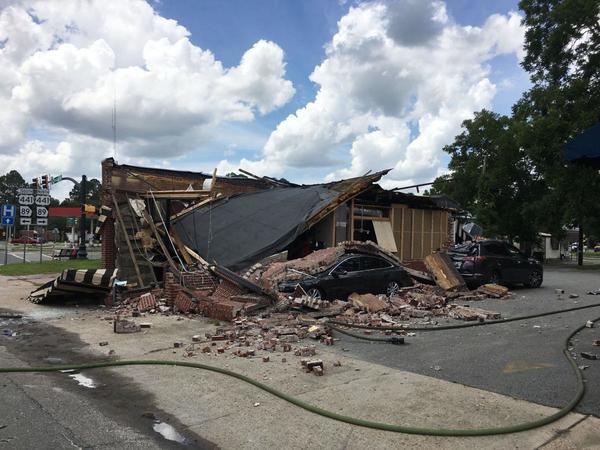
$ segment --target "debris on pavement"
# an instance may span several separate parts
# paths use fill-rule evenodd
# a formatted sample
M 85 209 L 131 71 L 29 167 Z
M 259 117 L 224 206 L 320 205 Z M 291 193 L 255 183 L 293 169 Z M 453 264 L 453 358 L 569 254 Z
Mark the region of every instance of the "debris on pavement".
M 600 356 L 596 354 L 589 352 L 581 352 L 580 354 L 583 358 L 591 360 L 596 360 L 600 359 Z
M 449 316 L 457 319 L 469 321 L 476 320 L 493 320 L 500 319 L 501 316 L 500 313 L 484 310 L 479 308 L 469 307 L 458 305 L 453 305 L 449 312 Z
M 30 293 L 27 299 L 34 304 L 47 303 L 55 299 L 60 298 L 79 296 L 97 297 L 104 298 L 113 289 L 113 285 L 116 279 L 117 273 L 117 269 L 90 269 L 86 270 L 66 269 L 55 279 L 44 284 Z
M 129 333 L 135 333 L 141 331 L 141 327 L 137 323 L 133 321 L 121 319 L 117 318 L 119 319 L 115 319 L 113 325 L 114 333 L 122 334 Z
M 359 309 L 368 313 L 376 313 L 383 310 L 387 308 L 388 303 L 380 298 L 373 294 L 365 294 L 361 295 L 356 293 L 349 295 L 348 299 L 351 304 Z
M 477 292 L 483 293 L 490 297 L 497 298 L 501 298 L 506 296 L 509 294 L 509 290 L 507 287 L 496 284 L 485 284 L 477 288 Z

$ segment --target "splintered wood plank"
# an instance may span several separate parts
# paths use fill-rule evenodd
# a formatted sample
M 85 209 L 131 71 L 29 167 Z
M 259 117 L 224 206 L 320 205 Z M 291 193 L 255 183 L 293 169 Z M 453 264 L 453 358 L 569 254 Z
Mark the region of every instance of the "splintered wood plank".
M 425 259 L 425 263 L 427 267 L 432 274 L 437 285 L 446 290 L 456 290 L 465 286 L 464 280 L 458 272 L 449 256 L 444 253 L 434 253 L 429 255 Z

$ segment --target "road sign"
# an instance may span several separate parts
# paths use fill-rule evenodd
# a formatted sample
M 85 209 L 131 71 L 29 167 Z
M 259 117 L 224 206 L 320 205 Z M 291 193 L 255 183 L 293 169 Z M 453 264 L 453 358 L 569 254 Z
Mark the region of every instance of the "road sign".
M 19 188 L 16 192 L 20 195 L 31 195 L 34 193 L 34 189 L 30 188 Z
M 58 182 L 62 181 L 62 175 L 59 175 L 52 178 L 52 184 L 58 183 Z
M 23 225 L 31 225 L 32 221 L 31 218 L 20 217 L 20 224 Z
M 39 195 L 39 194 L 35 196 L 35 204 L 37 205 L 44 206 L 48 206 L 50 203 L 50 196 L 48 195 Z
M 33 213 L 32 209 L 28 206 L 20 206 L 20 217 L 30 217 L 34 214 Z
M 66 222 L 67 224 L 67 226 L 76 226 L 78 223 L 78 219 L 75 217 L 68 217 Z
M 31 194 L 20 194 L 18 197 L 18 203 L 21 205 L 33 205 L 35 200 L 35 196 Z
M 36 225 L 41 226 L 47 226 L 48 224 L 48 219 L 46 218 L 39 218 L 39 216 L 36 220 Z
M 9 204 L 6 204 L 2 205 L 2 214 L 1 212 L 2 217 L 15 217 L 16 215 L 16 207 L 13 205 Z
M 14 225 L 14 217 L 4 216 L 2 216 L 2 225 Z
M 47 218 L 48 216 L 48 210 L 46 207 L 42 207 L 38 206 L 37 208 L 36 206 L 36 214 L 38 218 Z

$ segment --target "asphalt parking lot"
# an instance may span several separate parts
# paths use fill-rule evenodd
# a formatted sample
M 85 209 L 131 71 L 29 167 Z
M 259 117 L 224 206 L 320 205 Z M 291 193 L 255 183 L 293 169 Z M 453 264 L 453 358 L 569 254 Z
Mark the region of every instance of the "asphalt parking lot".
M 538 289 L 514 288 L 510 299 L 489 299 L 482 301 L 461 303 L 500 312 L 505 317 L 513 317 L 598 303 L 599 307 L 522 321 L 463 329 L 422 333 L 406 338 L 407 345 L 401 346 L 368 342 L 337 334 L 340 339 L 339 349 L 365 360 L 503 394 L 549 406 L 559 407 L 565 405 L 575 393 L 575 377 L 562 351 L 565 340 L 572 330 L 589 320 L 600 317 L 600 296 L 587 295 L 587 291 L 600 289 L 600 271 L 546 267 L 544 285 Z M 600 416 L 600 360 L 587 360 L 579 356 L 582 351 L 600 354 L 600 347 L 591 345 L 594 339 L 600 339 L 600 328 L 584 329 L 573 342 L 579 366 L 590 366 L 583 370 L 587 381 L 585 396 L 577 408 L 579 412 Z M 554 289 L 565 289 L 565 295 L 558 296 Z M 570 299 L 568 293 L 579 294 L 578 298 Z

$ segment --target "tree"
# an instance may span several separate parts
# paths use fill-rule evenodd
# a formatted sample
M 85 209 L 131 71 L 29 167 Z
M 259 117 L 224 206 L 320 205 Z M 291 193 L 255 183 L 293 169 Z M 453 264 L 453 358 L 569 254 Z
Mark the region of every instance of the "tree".
M 525 14 L 524 23 L 526 27 L 525 45 L 526 55 L 523 61 L 523 67 L 531 74 L 532 80 L 536 85 L 565 85 L 574 80 L 586 80 L 595 85 L 599 82 L 600 60 L 600 2 L 596 0 L 521 0 L 519 6 Z
M 587 167 L 567 163 L 564 158 L 564 148 L 567 141 L 600 120 L 600 0 L 521 0 L 520 7 L 525 13 L 526 36 L 523 66 L 530 73 L 533 87 L 515 104 L 510 118 L 491 115 L 485 112 L 478 113 L 472 121 L 465 122 L 465 131 L 446 149 L 451 155 L 452 175 L 436 179 L 431 191 L 446 193 L 474 212 L 478 220 L 500 234 L 515 235 L 518 227 L 524 228 L 522 234 L 531 236 L 535 230 L 549 232 L 559 238 L 565 226 L 593 227 L 593 232 L 598 233 L 600 210 L 600 177 L 597 171 Z M 482 172 L 485 160 L 486 176 L 477 182 L 477 171 Z
M 579 165 L 566 163 L 564 159 L 564 146 L 567 141 L 600 120 L 600 6 L 599 0 L 522 0 L 519 5 L 525 13 L 524 23 L 527 27 L 525 47 L 527 53 L 523 63 L 524 68 L 530 72 L 534 85 L 513 108 L 514 117 L 522 124 L 522 143 L 539 173 L 543 175 L 549 187 L 542 200 L 550 208 L 560 207 L 560 214 L 544 218 L 549 229 L 556 229 L 566 225 L 578 225 L 581 230 L 592 225 L 595 230 L 600 207 L 597 200 L 600 196 L 600 177 L 595 169 Z
M 95 206 L 99 208 L 101 205 L 101 182 L 94 178 L 87 180 L 87 187 L 86 204 L 90 204 Z M 74 185 L 69 194 L 68 198 L 67 198 L 61 202 L 61 206 L 80 206 L 80 188 L 79 183 L 78 185 Z
M 477 221 L 484 229 L 487 236 L 504 236 L 524 242 L 534 242 L 537 236 L 536 222 L 531 216 L 536 204 L 536 196 L 544 189 L 545 183 L 532 169 L 531 162 L 519 144 L 517 127 L 511 118 L 484 110 L 477 113 L 473 119 L 463 122 L 463 132 L 456 137 L 454 142 L 443 149 L 452 156 L 449 164 L 452 174 L 437 178 L 432 187 L 432 192 L 446 194 L 472 213 Z
M 28 185 L 18 171 L 12 170 L 4 175 L 0 176 L 0 204 L 7 204 L 5 203 L 16 205 L 18 200 L 17 189 L 25 187 L 28 187 Z

